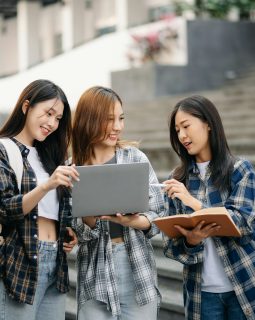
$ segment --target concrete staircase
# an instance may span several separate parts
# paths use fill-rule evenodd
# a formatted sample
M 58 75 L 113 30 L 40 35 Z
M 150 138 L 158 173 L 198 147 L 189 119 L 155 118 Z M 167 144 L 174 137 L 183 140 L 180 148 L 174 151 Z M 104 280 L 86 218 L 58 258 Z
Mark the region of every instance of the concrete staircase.
M 160 180 L 165 179 L 168 175 L 170 170 L 176 165 L 178 160 L 170 147 L 167 124 L 169 115 L 176 102 L 189 94 L 161 98 L 154 101 L 136 103 L 124 105 L 124 109 L 126 116 L 126 123 L 125 138 L 141 141 L 141 148 L 148 156 Z M 229 144 L 233 154 L 244 156 L 255 164 L 255 71 L 251 71 L 249 74 L 242 78 L 236 80 L 232 80 L 219 90 L 198 93 L 207 97 L 214 102 L 219 111 L 222 118 Z M 162 302 L 159 316 L 159 320 L 184 320 L 184 313 L 182 291 L 182 265 L 175 261 L 168 259 L 163 256 L 162 245 L 162 236 L 159 235 L 152 240 L 154 248 L 158 272 L 159 286 L 162 296 Z M 75 263 L 76 257 L 74 251 L 69 257 L 71 291 L 68 295 L 66 313 L 66 320 L 74 320 L 76 312 L 76 302 L 75 298 L 76 278 Z
M 141 141 L 140 147 L 147 155 L 151 161 L 154 168 L 160 179 L 166 178 L 170 170 L 176 165 L 178 160 L 171 149 L 169 139 L 168 118 L 176 102 L 190 94 L 159 98 L 155 101 L 145 102 L 140 102 L 124 105 L 124 110 L 126 115 L 125 134 L 125 138 Z M 244 77 L 234 80 L 229 81 L 226 85 L 219 90 L 190 93 L 193 94 L 201 94 L 213 101 L 220 113 L 231 150 L 233 154 L 243 156 L 255 163 L 255 143 L 254 139 L 255 131 L 255 70 Z
M 158 319 L 161 320 L 183 320 L 184 318 L 183 298 L 182 291 L 182 265 L 178 262 L 167 258 L 163 255 L 162 242 L 162 235 L 158 235 L 152 239 L 154 250 L 155 255 L 158 274 L 159 289 L 161 293 L 162 297 L 162 301 Z

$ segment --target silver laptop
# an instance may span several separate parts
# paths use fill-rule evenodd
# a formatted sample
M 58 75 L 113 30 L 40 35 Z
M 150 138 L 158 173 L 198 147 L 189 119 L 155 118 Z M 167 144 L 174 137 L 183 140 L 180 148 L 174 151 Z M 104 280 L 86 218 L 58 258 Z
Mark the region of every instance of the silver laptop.
M 74 217 L 79 217 L 105 215 L 113 215 L 119 212 L 127 214 L 128 213 L 144 212 L 148 211 L 149 195 L 149 163 L 133 163 L 129 164 L 113 164 L 82 166 L 77 166 L 76 168 L 80 175 L 80 182 L 74 182 L 74 186 L 72 190 L 72 213 Z

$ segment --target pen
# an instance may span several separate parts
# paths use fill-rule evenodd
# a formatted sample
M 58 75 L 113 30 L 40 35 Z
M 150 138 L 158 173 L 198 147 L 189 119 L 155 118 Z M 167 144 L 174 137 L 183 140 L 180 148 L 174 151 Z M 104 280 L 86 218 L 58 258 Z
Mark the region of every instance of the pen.
M 153 184 L 150 184 L 150 186 L 162 188 L 165 188 L 167 186 L 165 184 L 161 183 L 157 183 Z

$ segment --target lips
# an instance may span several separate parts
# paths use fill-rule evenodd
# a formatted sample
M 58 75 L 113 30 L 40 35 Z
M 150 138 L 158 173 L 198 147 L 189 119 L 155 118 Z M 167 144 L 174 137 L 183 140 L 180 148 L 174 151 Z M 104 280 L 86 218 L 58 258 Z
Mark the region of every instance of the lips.
M 40 126 L 42 134 L 46 136 L 50 134 L 51 131 L 50 130 L 46 128 L 41 126 L 41 128 Z
M 183 143 L 183 146 L 187 149 L 189 149 L 190 145 L 191 147 L 192 142 L 185 142 L 187 143 Z
M 118 136 L 119 135 L 113 134 L 111 134 L 107 137 L 111 140 L 117 140 Z

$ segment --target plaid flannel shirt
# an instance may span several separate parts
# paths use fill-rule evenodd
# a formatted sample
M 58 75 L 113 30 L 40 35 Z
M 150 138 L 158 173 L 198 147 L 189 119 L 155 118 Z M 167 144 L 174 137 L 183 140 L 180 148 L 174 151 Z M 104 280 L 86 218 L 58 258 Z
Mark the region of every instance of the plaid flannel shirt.
M 213 237 L 217 252 L 223 264 L 226 273 L 232 284 L 237 297 L 244 313 L 249 320 L 255 319 L 255 229 L 255 174 L 254 170 L 249 162 L 244 160 L 236 160 L 231 179 L 231 192 L 220 192 L 214 187 L 210 178 L 210 172 L 208 167 L 204 181 L 201 178 L 197 167 L 194 163 L 190 168 L 187 188 L 191 194 L 193 196 L 202 202 L 202 207 L 211 207 L 224 206 L 228 211 L 234 222 L 239 228 L 242 234 L 241 238 L 231 237 Z M 172 239 L 165 238 L 164 247 L 164 252 L 167 257 L 174 259 L 184 264 L 183 278 L 184 280 L 184 294 L 185 314 L 187 319 L 192 320 L 200 320 L 201 296 L 201 276 L 203 260 L 203 251 L 204 247 L 203 243 L 195 247 L 190 248 L 185 245 L 184 236 L 177 239 Z M 166 203 L 169 215 L 189 213 L 194 212 L 191 208 L 182 204 L 181 200 L 174 200 L 166 197 Z
M 24 167 L 21 188 L 21 194 L 19 191 L 15 174 L 9 164 L 6 151 L 2 144 L 0 144 L 0 222 L 2 225 L 2 234 L 4 241 L 0 246 L 0 277 L 3 281 L 9 296 L 18 301 L 24 303 L 33 304 L 34 297 L 37 284 L 38 270 L 38 228 L 37 223 L 38 213 L 37 206 L 27 215 L 23 215 L 22 204 L 23 195 L 27 193 L 36 187 L 36 177 L 27 159 L 29 150 L 23 145 L 14 139 L 19 148 L 22 155 Z M 71 209 L 69 197 L 65 197 L 60 201 L 59 210 L 59 219 L 58 230 L 59 236 L 57 262 L 57 277 L 56 286 L 59 291 L 63 293 L 67 292 L 69 283 L 66 255 L 63 249 L 63 242 L 66 226 L 71 224 Z
M 98 220 L 94 229 L 91 229 L 78 218 L 73 220 L 73 227 L 78 235 L 79 247 L 77 260 L 78 268 L 78 288 L 77 292 L 78 296 L 78 307 L 80 308 L 87 300 L 94 299 L 104 302 L 113 315 L 117 316 L 121 314 L 116 280 L 114 274 L 114 269 L 112 253 L 112 246 L 109 231 L 109 225 L 107 221 L 102 221 Z M 125 244 L 133 273 L 136 291 L 135 296 L 137 303 L 142 306 L 158 298 L 158 306 L 161 298 L 157 285 L 157 276 L 153 250 L 150 239 L 160 231 L 153 223 L 150 230 L 146 232 L 128 227 L 124 227 L 123 234 Z M 164 214 L 164 204 L 163 197 L 159 189 L 151 186 L 149 192 L 149 212 L 143 213 L 150 221 L 159 216 Z M 149 162 L 144 153 L 133 147 L 118 148 L 116 156 L 118 164 L 119 163 Z M 157 178 L 151 166 L 150 165 L 149 180 L 150 184 L 158 182 Z

